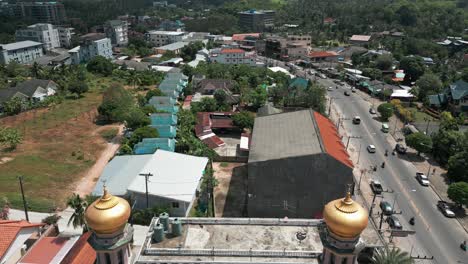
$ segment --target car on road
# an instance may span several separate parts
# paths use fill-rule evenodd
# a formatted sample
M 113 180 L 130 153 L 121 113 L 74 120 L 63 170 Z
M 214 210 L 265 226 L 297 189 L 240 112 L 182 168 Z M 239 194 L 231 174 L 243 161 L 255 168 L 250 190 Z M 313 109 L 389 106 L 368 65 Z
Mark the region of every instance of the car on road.
M 328 91 L 332 91 L 333 89 L 332 85 L 331 87 L 330 85 L 327 89 Z
M 320 77 L 320 78 L 325 79 L 327 78 L 325 74 L 321 73 L 316 74 Z
M 384 215 L 392 215 L 393 213 L 393 209 L 389 202 L 382 200 L 379 205 Z
M 355 116 L 352 121 L 354 125 L 355 124 L 360 124 L 361 122 L 361 120 L 359 116 Z
M 387 216 L 386 221 L 389 225 L 391 229 L 395 229 L 399 230 L 403 229 L 403 228 L 399 220 L 396 216 L 392 215 L 388 217 Z
M 370 185 L 371 189 L 374 194 L 381 194 L 383 192 L 383 188 L 380 182 L 376 180 L 371 180 Z
M 350 96 L 350 95 L 349 91 L 345 91 L 344 94 L 346 96 Z
M 440 211 L 441 211 L 443 215 L 449 218 L 453 218 L 455 217 L 455 213 L 451 210 L 449 204 L 445 201 L 440 200 L 440 201 L 437 202 L 437 206 Z
M 333 80 L 334 83 L 338 85 L 341 85 L 341 82 L 338 80 Z
M 373 145 L 369 145 L 367 148 L 368 152 L 371 153 L 375 153 L 376 151 L 376 147 Z
M 354 87 L 352 88 L 351 89 L 352 93 L 356 93 L 356 89 Z
M 376 114 L 376 110 L 374 108 L 370 108 L 369 111 L 370 114 Z
M 405 154 L 407 152 L 407 148 L 402 144 L 398 143 L 397 145 L 396 143 L 395 150 L 400 154 Z
M 427 176 L 424 174 L 420 172 L 416 172 L 416 178 L 421 185 L 424 186 L 429 186 L 430 183 Z
M 387 133 L 389 132 L 389 125 L 387 123 L 383 123 L 381 129 L 382 132 Z

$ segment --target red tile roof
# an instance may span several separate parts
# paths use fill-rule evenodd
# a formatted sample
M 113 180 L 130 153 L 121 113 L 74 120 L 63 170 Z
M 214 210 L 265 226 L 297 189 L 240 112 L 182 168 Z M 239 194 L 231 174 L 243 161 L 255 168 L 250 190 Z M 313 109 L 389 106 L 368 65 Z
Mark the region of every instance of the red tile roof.
M 223 54 L 225 54 L 230 53 L 228 54 L 235 53 L 245 53 L 245 51 L 241 49 L 222 49 L 221 52 Z
M 371 39 L 371 36 L 367 35 L 353 35 L 350 39 L 350 41 L 354 41 L 367 42 Z
M 71 238 L 65 237 L 44 237 L 37 241 L 34 245 L 21 260 L 19 263 L 28 264 L 26 263 L 42 264 L 46 264 L 50 263 L 63 247 Z
M 354 166 L 343 144 L 334 124 L 327 118 L 320 114 L 314 111 L 314 117 L 319 128 L 320 136 L 325 148 L 325 151 L 330 155 L 344 164 L 349 167 L 353 168 Z
M 37 227 L 43 226 L 45 224 L 39 223 L 35 223 L 37 224 L 30 223 L 24 220 L 0 220 L 0 257 L 4 255 L 9 248 L 10 246 L 15 240 L 19 232 L 22 228 Z
M 95 263 L 96 257 L 96 253 L 95 251 L 88 242 L 91 232 L 87 232 L 80 237 L 73 247 L 62 261 L 63 264 L 91 264 Z
M 336 52 L 320 51 L 316 51 L 318 52 L 313 52 L 309 53 L 309 57 L 312 58 L 317 58 L 334 57 L 338 55 Z
M 233 34 L 232 36 L 232 40 L 235 41 L 242 41 L 247 37 L 249 36 L 258 38 L 260 37 L 260 33 L 246 33 L 244 34 Z

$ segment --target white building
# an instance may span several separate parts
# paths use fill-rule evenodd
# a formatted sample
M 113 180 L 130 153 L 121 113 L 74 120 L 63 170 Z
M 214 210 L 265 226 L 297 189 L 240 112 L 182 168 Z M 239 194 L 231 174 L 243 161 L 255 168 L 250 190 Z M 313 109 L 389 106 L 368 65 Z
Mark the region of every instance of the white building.
M 256 66 L 255 53 L 246 53 L 244 50 L 236 48 L 222 48 L 220 49 L 215 49 L 211 51 L 209 58 L 210 62 L 216 63 L 227 64 L 246 64 L 252 66 Z
M 21 41 L 29 40 L 38 42 L 43 43 L 46 50 L 51 50 L 51 49 L 60 47 L 60 42 L 58 30 L 51 24 L 41 23 L 31 25 L 24 29 L 20 29 L 16 31 L 16 40 Z
M 146 35 L 147 40 L 151 43 L 156 47 L 158 47 L 170 44 L 181 41 L 186 38 L 186 33 L 181 31 L 149 31 Z
M 43 48 L 43 44 L 38 42 L 31 41 L 27 40 L 29 41 L 24 41 L 7 44 L 0 44 L 0 64 L 7 64 L 12 61 L 15 61 L 22 64 L 27 64 L 32 63 L 35 59 L 40 57 L 44 55 Z
M 80 45 L 68 51 L 71 57 L 72 64 L 79 64 L 88 61 L 97 56 L 102 56 L 106 58 L 113 59 L 112 53 L 112 49 L 111 40 L 102 34 L 96 33 L 91 33 L 81 37 Z
M 76 33 L 74 33 L 74 28 L 68 27 L 57 27 L 58 33 L 59 35 L 60 47 L 69 48 L 70 48 L 72 44 L 71 41 L 72 36 Z
M 109 20 L 105 25 L 105 31 L 107 35 L 111 40 L 112 44 L 118 46 L 124 46 L 128 44 L 128 22 L 120 20 Z

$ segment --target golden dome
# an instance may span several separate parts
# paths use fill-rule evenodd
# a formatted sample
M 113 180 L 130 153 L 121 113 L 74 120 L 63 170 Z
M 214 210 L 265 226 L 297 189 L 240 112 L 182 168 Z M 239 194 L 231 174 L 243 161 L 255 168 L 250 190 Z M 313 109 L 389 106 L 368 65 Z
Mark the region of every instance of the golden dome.
M 87 208 L 85 212 L 85 219 L 87 224 L 89 228 L 99 234 L 110 234 L 115 232 L 123 228 L 127 222 L 131 212 L 131 208 L 126 200 L 112 195 L 108 191 L 104 185 L 104 192 L 102 196 L 91 204 Z
M 323 217 L 328 228 L 331 232 L 341 237 L 348 238 L 353 238 L 360 235 L 361 233 L 366 227 L 368 223 L 368 215 L 367 211 L 359 204 L 352 200 L 350 192 L 348 192 L 345 198 L 334 200 L 325 205 L 323 213 Z

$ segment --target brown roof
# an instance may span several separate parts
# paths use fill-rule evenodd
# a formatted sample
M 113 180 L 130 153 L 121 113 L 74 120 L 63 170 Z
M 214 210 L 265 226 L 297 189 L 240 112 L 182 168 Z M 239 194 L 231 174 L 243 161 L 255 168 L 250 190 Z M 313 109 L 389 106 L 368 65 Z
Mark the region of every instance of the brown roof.
M 371 38 L 371 36 L 369 35 L 353 35 L 350 39 L 351 41 L 355 41 L 368 42 Z
M 235 41 L 242 41 L 247 37 L 253 37 L 258 38 L 260 37 L 260 33 L 246 33 L 244 34 L 233 34 L 232 36 L 232 40 Z
M 49 264 L 69 240 L 69 237 L 44 237 L 37 241 L 34 245 L 18 263 L 20 264 L 22 263 L 26 264 L 28 263 L 43 264 Z
M 61 263 L 64 264 L 91 264 L 95 263 L 96 257 L 96 253 L 95 251 L 88 242 L 91 232 L 87 232 L 81 236 L 68 253 Z
M 30 223 L 24 220 L 0 220 L 0 256 L 3 256 L 9 248 L 14 241 L 15 241 L 18 234 L 22 228 L 37 227 L 43 226 L 45 224 L 39 223 Z
M 241 49 L 222 49 L 221 52 L 222 54 L 233 53 L 245 53 L 245 51 Z
M 312 58 L 319 58 L 334 57 L 339 55 L 335 52 L 321 51 L 316 51 L 318 52 L 313 52 L 309 53 L 309 57 Z

